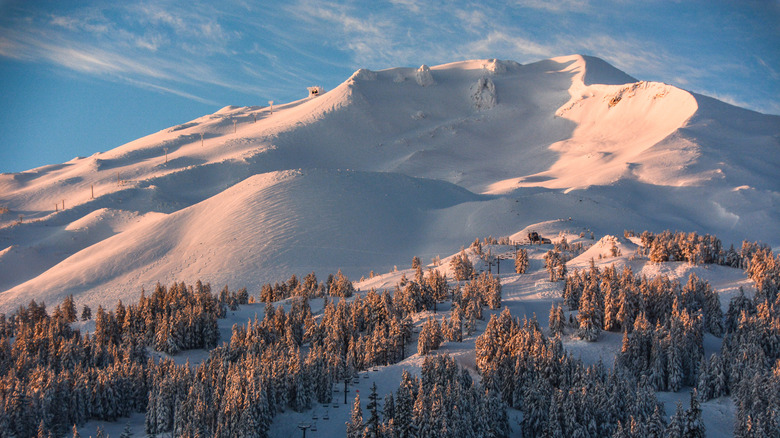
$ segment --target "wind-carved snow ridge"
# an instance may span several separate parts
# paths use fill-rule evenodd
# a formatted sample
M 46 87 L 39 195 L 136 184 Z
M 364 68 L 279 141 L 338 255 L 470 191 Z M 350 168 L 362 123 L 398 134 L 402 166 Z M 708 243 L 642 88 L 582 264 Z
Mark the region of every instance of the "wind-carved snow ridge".
M 419 85 L 424 87 L 434 85 L 435 83 L 429 67 L 426 65 L 421 65 L 417 70 L 415 76 L 416 81 Z
M 357 80 L 372 81 L 377 78 L 376 72 L 363 68 L 361 68 L 354 72 L 350 79 Z
M 471 96 L 474 106 L 477 110 L 486 110 L 495 107 L 497 103 L 497 96 L 495 86 L 493 82 L 489 77 L 483 76 L 476 83 L 471 86 Z
M 502 74 L 506 73 L 510 70 L 520 66 L 522 64 L 512 61 L 506 61 L 495 59 L 489 59 L 481 66 L 485 71 L 490 74 Z

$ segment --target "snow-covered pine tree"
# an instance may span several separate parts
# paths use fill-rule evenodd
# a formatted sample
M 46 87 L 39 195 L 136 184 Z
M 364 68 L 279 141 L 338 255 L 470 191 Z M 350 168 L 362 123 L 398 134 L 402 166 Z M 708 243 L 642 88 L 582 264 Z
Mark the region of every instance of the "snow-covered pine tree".
M 433 318 L 429 318 L 422 326 L 418 340 L 418 354 L 425 355 L 430 351 L 438 349 L 442 341 L 441 329 L 439 323 Z
M 566 279 L 566 272 L 565 261 L 562 257 L 560 252 L 549 250 L 544 257 L 546 270 L 549 272 L 549 281 L 554 282 Z
M 545 429 L 549 412 L 550 398 L 552 388 L 547 380 L 540 376 L 534 375 L 531 381 L 526 385 L 523 397 L 524 402 L 521 409 L 523 413 L 522 430 L 524 436 L 540 436 Z
M 565 319 L 562 307 L 553 303 L 550 310 L 549 317 L 549 325 L 551 336 L 559 335 L 563 335 L 565 324 Z
M 709 366 L 710 361 L 703 357 L 699 369 L 699 374 L 697 386 L 697 389 L 703 401 L 705 401 L 713 398 L 713 378 Z
M 665 434 L 666 424 L 665 424 L 661 406 L 657 404 L 651 417 L 647 425 L 647 438 L 664 438 Z
M 394 404 L 395 408 L 393 420 L 396 435 L 400 438 L 410 438 L 414 436 L 413 431 L 413 410 L 415 401 L 414 392 L 414 388 L 410 385 L 403 384 L 410 381 L 408 371 L 404 370 L 402 376 L 401 384 L 396 393 Z
M 361 438 L 364 430 L 363 417 L 360 401 L 359 392 L 357 392 L 352 406 L 350 421 L 346 425 L 346 438 Z
M 82 309 L 81 316 L 81 320 L 84 321 L 89 320 L 92 318 L 92 314 L 90 306 L 84 305 Z
M 423 385 L 419 385 L 416 397 L 414 401 L 413 409 L 412 436 L 421 437 L 426 437 L 433 432 L 430 427 L 430 406 L 429 397 Z
M 666 428 L 665 435 L 666 438 L 684 438 L 683 434 L 685 430 L 686 420 L 686 414 L 684 410 L 681 402 L 677 402 L 675 414 L 671 417 L 670 421 Z
M 598 339 L 601 329 L 601 321 L 599 308 L 596 294 L 594 289 L 590 287 L 586 287 L 580 299 L 580 304 L 578 316 L 579 325 L 578 336 L 586 341 L 593 342 Z
M 620 309 L 621 300 L 619 299 L 620 291 L 608 282 L 603 286 L 604 298 L 604 331 L 616 331 L 621 329 L 622 327 L 618 318 L 618 314 Z
M 702 418 L 702 411 L 699 402 L 696 389 L 694 388 L 691 393 L 690 402 L 690 406 L 685 415 L 685 423 L 683 433 L 684 438 L 705 438 L 705 427 Z
M 724 316 L 722 311 L 719 297 L 717 292 L 709 288 L 709 289 L 705 296 L 705 300 L 703 308 L 703 312 L 705 321 L 705 329 L 716 337 L 720 337 L 725 333 L 724 320 Z
M 446 300 L 449 290 L 446 276 L 437 269 L 429 269 L 425 278 L 425 283 L 433 301 L 434 311 L 436 313 L 437 303 Z
M 122 432 L 119 437 L 120 438 L 129 438 L 133 436 L 133 434 L 130 428 L 130 427 L 129 423 L 126 423 L 124 428 Z
M 483 412 L 488 415 L 489 423 L 489 430 L 492 437 L 499 438 L 504 438 L 509 436 L 510 430 L 506 407 L 506 404 L 502 401 L 498 392 L 488 389 L 484 398 L 484 407 Z
M 382 412 L 382 416 L 386 423 L 390 419 L 395 418 L 395 405 L 394 398 L 392 392 L 385 395 L 383 401 Z
M 362 436 L 366 438 L 381 438 L 380 430 L 381 420 L 379 416 L 378 403 L 378 399 L 376 383 L 374 382 L 371 388 L 371 392 L 368 398 L 369 402 L 367 406 L 370 415 L 368 420 L 365 424 L 365 428 Z
M 667 373 L 668 377 L 668 389 L 673 392 L 676 392 L 680 390 L 683 384 L 684 377 L 683 362 L 683 353 L 680 346 L 673 342 L 669 349 L 668 356 L 668 369 Z
M 565 438 L 563 428 L 564 421 L 563 402 L 564 398 L 562 390 L 555 390 L 554 394 L 550 399 L 550 406 L 547 419 L 547 429 L 546 433 L 549 438 Z
M 452 258 L 450 264 L 454 276 L 457 281 L 463 281 L 468 279 L 472 276 L 473 272 L 473 266 L 471 262 L 466 254 L 464 249 L 461 249 L 460 253 Z
M 528 254 L 526 249 L 519 249 L 516 253 L 515 262 L 515 272 L 519 274 L 524 274 L 528 268 L 529 262 Z
M 65 320 L 69 323 L 75 322 L 78 318 L 76 307 L 74 302 L 73 295 L 71 294 L 66 297 L 61 306 Z

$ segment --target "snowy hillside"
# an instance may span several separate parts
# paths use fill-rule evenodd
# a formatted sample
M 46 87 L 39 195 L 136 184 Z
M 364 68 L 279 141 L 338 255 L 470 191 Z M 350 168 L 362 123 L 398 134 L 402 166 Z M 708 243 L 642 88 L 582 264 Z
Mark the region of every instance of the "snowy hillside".
M 230 107 L 93 156 L 0 177 L 0 225 L 0 311 L 9 311 L 33 298 L 54 304 L 72 292 L 82 304 L 113 306 L 118 298 L 133 302 L 142 288 L 178 280 L 247 286 L 253 294 L 261 284 L 315 271 L 322 276 L 341 267 L 350 277 L 388 271 L 401 260 L 450 254 L 476 237 L 510 235 L 540 222 L 563 220 L 601 235 L 622 233 L 623 229 L 675 229 L 715 234 L 727 243 L 750 239 L 780 246 L 780 179 L 780 117 L 751 112 L 662 83 L 640 82 L 595 57 L 569 56 L 522 65 L 510 61 L 476 60 L 429 67 L 359 70 L 339 86 L 322 95 L 272 107 Z
M 615 265 L 619 271 L 628 266 L 634 273 L 651 278 L 665 276 L 670 280 L 685 283 L 691 274 L 707 280 L 718 293 L 723 312 L 727 311 L 731 299 L 739 294 L 739 287 L 753 294 L 753 285 L 741 269 L 714 265 L 693 265 L 687 262 L 649 263 L 646 257 L 636 257 L 635 252 L 640 247 L 629 239 L 610 236 L 594 241 L 589 236 L 579 237 L 583 230 L 566 221 L 555 221 L 535 226 L 559 243 L 565 238 L 571 245 L 582 245 L 585 250 L 567 263 L 570 272 L 590 270 L 591 259 L 597 268 L 604 270 Z M 544 267 L 544 255 L 554 245 L 522 245 L 529 255 L 529 267 L 525 274 L 516 274 L 513 269 L 514 245 L 484 245 L 481 251 L 506 258 L 501 266 L 501 274 L 496 274 L 496 266 L 492 267 L 493 275 L 500 279 L 502 287 L 501 310 L 484 309 L 483 320 L 477 320 L 473 334 L 464 334 L 462 342 L 446 341 L 431 355 L 444 354 L 451 356 L 478 380 L 475 349 L 477 338 L 485 332 L 490 318 L 508 309 L 512 316 L 537 320 L 545 333 L 549 333 L 549 312 L 551 305 L 560 303 L 564 282 L 550 282 Z M 363 418 L 368 418 L 367 398 L 372 384 L 376 384 L 380 400 L 397 389 L 404 370 L 420 376 L 426 356 L 416 354 L 420 328 L 429 318 L 445 321 L 451 316 L 452 302 L 440 302 L 437 312 L 426 310 L 412 315 L 415 335 L 407 349 L 407 357 L 397 363 L 370 367 L 349 382 L 346 405 L 341 383 L 335 384 L 331 403 L 312 403 L 311 408 L 300 412 L 290 409 L 277 415 L 270 427 L 269 435 L 273 437 L 298 436 L 298 425 L 309 425 L 317 429 L 308 431 L 309 436 L 344 436 L 345 422 L 350 421 L 350 407 L 357 391 L 363 402 Z M 587 365 L 602 363 L 610 369 L 621 348 L 621 333 L 602 331 L 597 342 L 586 342 L 578 337 L 576 329 L 566 325 L 561 338 L 567 352 Z M 729 397 L 718 397 L 702 402 L 702 416 L 708 437 L 732 436 L 737 408 Z M 413 279 L 416 272 L 407 265 L 397 271 L 378 275 L 356 283 L 355 287 L 363 291 L 344 301 L 354 303 L 358 300 L 367 300 L 367 290 L 392 290 L 404 278 Z M 92 421 L 80 428 L 82 435 L 92 434 L 99 425 L 113 436 L 119 435 L 127 422 L 137 436 L 144 436 L 144 414 L 134 414 L 117 422 Z M 257 315 L 263 316 L 265 303 L 241 305 L 237 310 L 228 312 L 227 318 L 219 321 L 222 340 L 229 339 L 232 326 L 245 324 Z M 655 395 L 664 403 L 664 415 L 667 419 L 673 415 L 678 400 L 687 405 L 691 389 L 685 388 L 678 392 L 659 392 Z M 207 358 L 203 350 L 182 351 L 173 358 L 177 364 L 198 364 Z M 522 412 L 516 409 L 508 409 L 508 419 L 512 436 L 520 436 Z M 720 352 L 721 339 L 706 333 L 703 343 L 706 355 Z M 311 310 L 318 321 L 323 321 L 325 299 L 321 298 L 310 299 Z M 485 271 L 489 268 L 471 247 L 466 252 L 476 271 Z M 454 276 L 450 263 L 453 256 L 444 257 L 438 269 L 450 278 Z M 289 298 L 273 304 L 289 313 L 295 299 Z M 74 324 L 89 331 L 94 330 L 94 321 L 87 321 Z M 614 245 L 623 253 L 618 256 L 610 255 L 610 248 Z M 154 352 L 156 358 L 169 357 L 165 354 Z

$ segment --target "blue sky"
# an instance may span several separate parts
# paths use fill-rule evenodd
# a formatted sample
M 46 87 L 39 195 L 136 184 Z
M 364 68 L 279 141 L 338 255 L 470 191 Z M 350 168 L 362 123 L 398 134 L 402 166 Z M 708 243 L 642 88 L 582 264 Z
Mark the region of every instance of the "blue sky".
M 762 112 L 780 114 L 780 0 L 742 1 L 519 0 L 514 2 L 409 0 L 373 1 L 269 1 L 225 0 L 211 2 L 154 0 L 149 2 L 0 0 L 0 172 L 20 171 L 110 149 L 147 134 L 211 113 L 226 105 L 266 105 L 268 100 L 283 102 L 304 98 L 307 85 L 321 85 L 330 90 L 358 68 L 380 69 L 392 67 L 430 65 L 475 58 L 511 59 L 522 63 L 577 53 L 599 56 L 638 79 L 660 81 Z

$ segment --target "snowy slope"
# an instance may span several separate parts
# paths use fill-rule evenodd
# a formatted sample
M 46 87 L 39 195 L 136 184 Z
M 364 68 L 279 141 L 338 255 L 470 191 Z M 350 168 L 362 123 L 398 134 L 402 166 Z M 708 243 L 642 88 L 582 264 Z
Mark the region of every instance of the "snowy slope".
M 685 262 L 649 263 L 647 257 L 631 257 L 637 245 L 623 238 L 609 236 L 596 240 L 578 236 L 584 229 L 569 221 L 550 221 L 529 226 L 534 229 L 542 231 L 557 243 L 562 235 L 571 243 L 581 243 L 589 249 L 566 264 L 570 271 L 589 268 L 591 257 L 599 268 L 629 265 L 636 274 L 650 277 L 664 275 L 684 283 L 692 272 L 709 282 L 720 295 L 723 310 L 728 309 L 728 301 L 743 286 L 749 295 L 754 292 L 752 283 L 741 269 L 710 265 L 691 265 Z M 529 270 L 524 274 L 515 274 L 508 265 L 502 264 L 500 277 L 502 285 L 502 309 L 496 310 L 484 309 L 484 321 L 477 321 L 476 333 L 464 337 L 463 342 L 445 342 L 433 354 L 448 354 L 469 370 L 476 379 L 475 339 L 483 333 L 491 315 L 498 315 L 505 307 L 517 318 L 536 318 L 546 333 L 549 324 L 548 313 L 552 304 L 561 302 L 562 282 L 551 283 L 544 267 L 543 256 L 553 245 L 524 245 L 530 256 Z M 309 430 L 307 436 L 343 436 L 356 390 L 361 394 L 364 418 L 368 418 L 367 399 L 372 384 L 376 382 L 381 401 L 386 393 L 397 390 L 404 369 L 418 376 L 425 358 L 416 353 L 416 339 L 412 339 L 408 349 L 412 354 L 401 362 L 361 372 L 357 382 L 350 383 L 345 406 L 341 384 L 336 386 L 333 402 L 327 405 L 314 403 L 312 409 L 300 413 L 290 410 L 277 414 L 271 427 L 270 437 L 300 436 L 299 424 L 317 425 L 316 433 Z M 594 364 L 601 360 L 607 367 L 612 367 L 615 355 L 621 348 L 622 334 L 615 332 L 602 332 L 597 342 L 587 342 L 579 339 L 571 327 L 567 327 L 562 338 L 567 351 L 587 364 Z M 702 403 L 703 415 L 708 437 L 732 437 L 736 410 L 731 398 L 723 397 Z M 354 284 L 364 294 L 372 288 L 392 291 L 403 275 L 411 279 L 414 274 L 408 261 L 396 271 L 384 273 Z M 236 311 L 229 311 L 226 319 L 218 320 L 223 341 L 229 339 L 233 324 L 245 324 L 257 314 L 262 319 L 264 304 L 257 303 L 242 306 Z M 99 424 L 113 435 L 120 433 L 126 422 L 132 425 L 134 433 L 143 437 L 143 413 L 113 423 L 92 421 L 80 429 L 82 436 L 93 434 Z M 655 395 L 665 403 L 667 418 L 672 415 L 678 400 L 687 406 L 690 388 L 685 388 L 678 393 L 660 392 Z M 440 319 L 449 315 L 449 302 L 439 303 L 438 313 L 427 311 L 414 314 L 413 318 L 418 331 L 422 323 L 431 316 Z M 179 364 L 201 362 L 208 355 L 202 350 L 189 350 L 172 357 Z M 487 245 L 482 248 L 496 255 L 509 256 L 514 255 L 514 246 Z M 706 355 L 719 351 L 721 340 L 708 334 L 705 338 Z M 520 435 L 519 411 L 509 408 L 510 426 L 515 437 Z M 309 303 L 316 318 L 322 314 L 323 298 L 315 298 Z M 484 262 L 468 249 L 468 256 L 478 271 L 487 269 Z M 450 276 L 449 261 L 453 255 L 445 253 L 438 269 Z M 623 254 L 617 257 L 607 256 L 614 241 Z M 76 323 L 80 329 L 94 330 L 94 321 Z M 289 310 L 289 299 L 275 304 Z M 282 180 L 296 175 L 275 175 Z M 153 353 L 159 357 L 164 353 Z
M 510 61 L 476 60 L 422 68 L 396 68 L 374 72 L 361 69 L 336 88 L 318 97 L 267 107 L 230 107 L 93 156 L 13 174 L 0 174 L 0 205 L 10 210 L 0 218 L 0 311 L 7 311 L 34 298 L 53 304 L 70 292 L 79 295 L 77 302 L 112 305 L 118 298 L 133 299 L 143 287 L 176 279 L 251 287 L 314 270 L 321 275 L 342 267 L 353 279 L 374 270 L 381 272 L 414 255 L 450 254 L 475 237 L 509 235 L 539 222 L 561 220 L 603 234 L 621 234 L 623 229 L 678 229 L 716 234 L 727 243 L 750 239 L 780 245 L 780 184 L 775 174 L 780 165 L 780 117 L 747 111 L 661 83 L 640 82 L 599 59 L 576 55 L 521 65 Z

